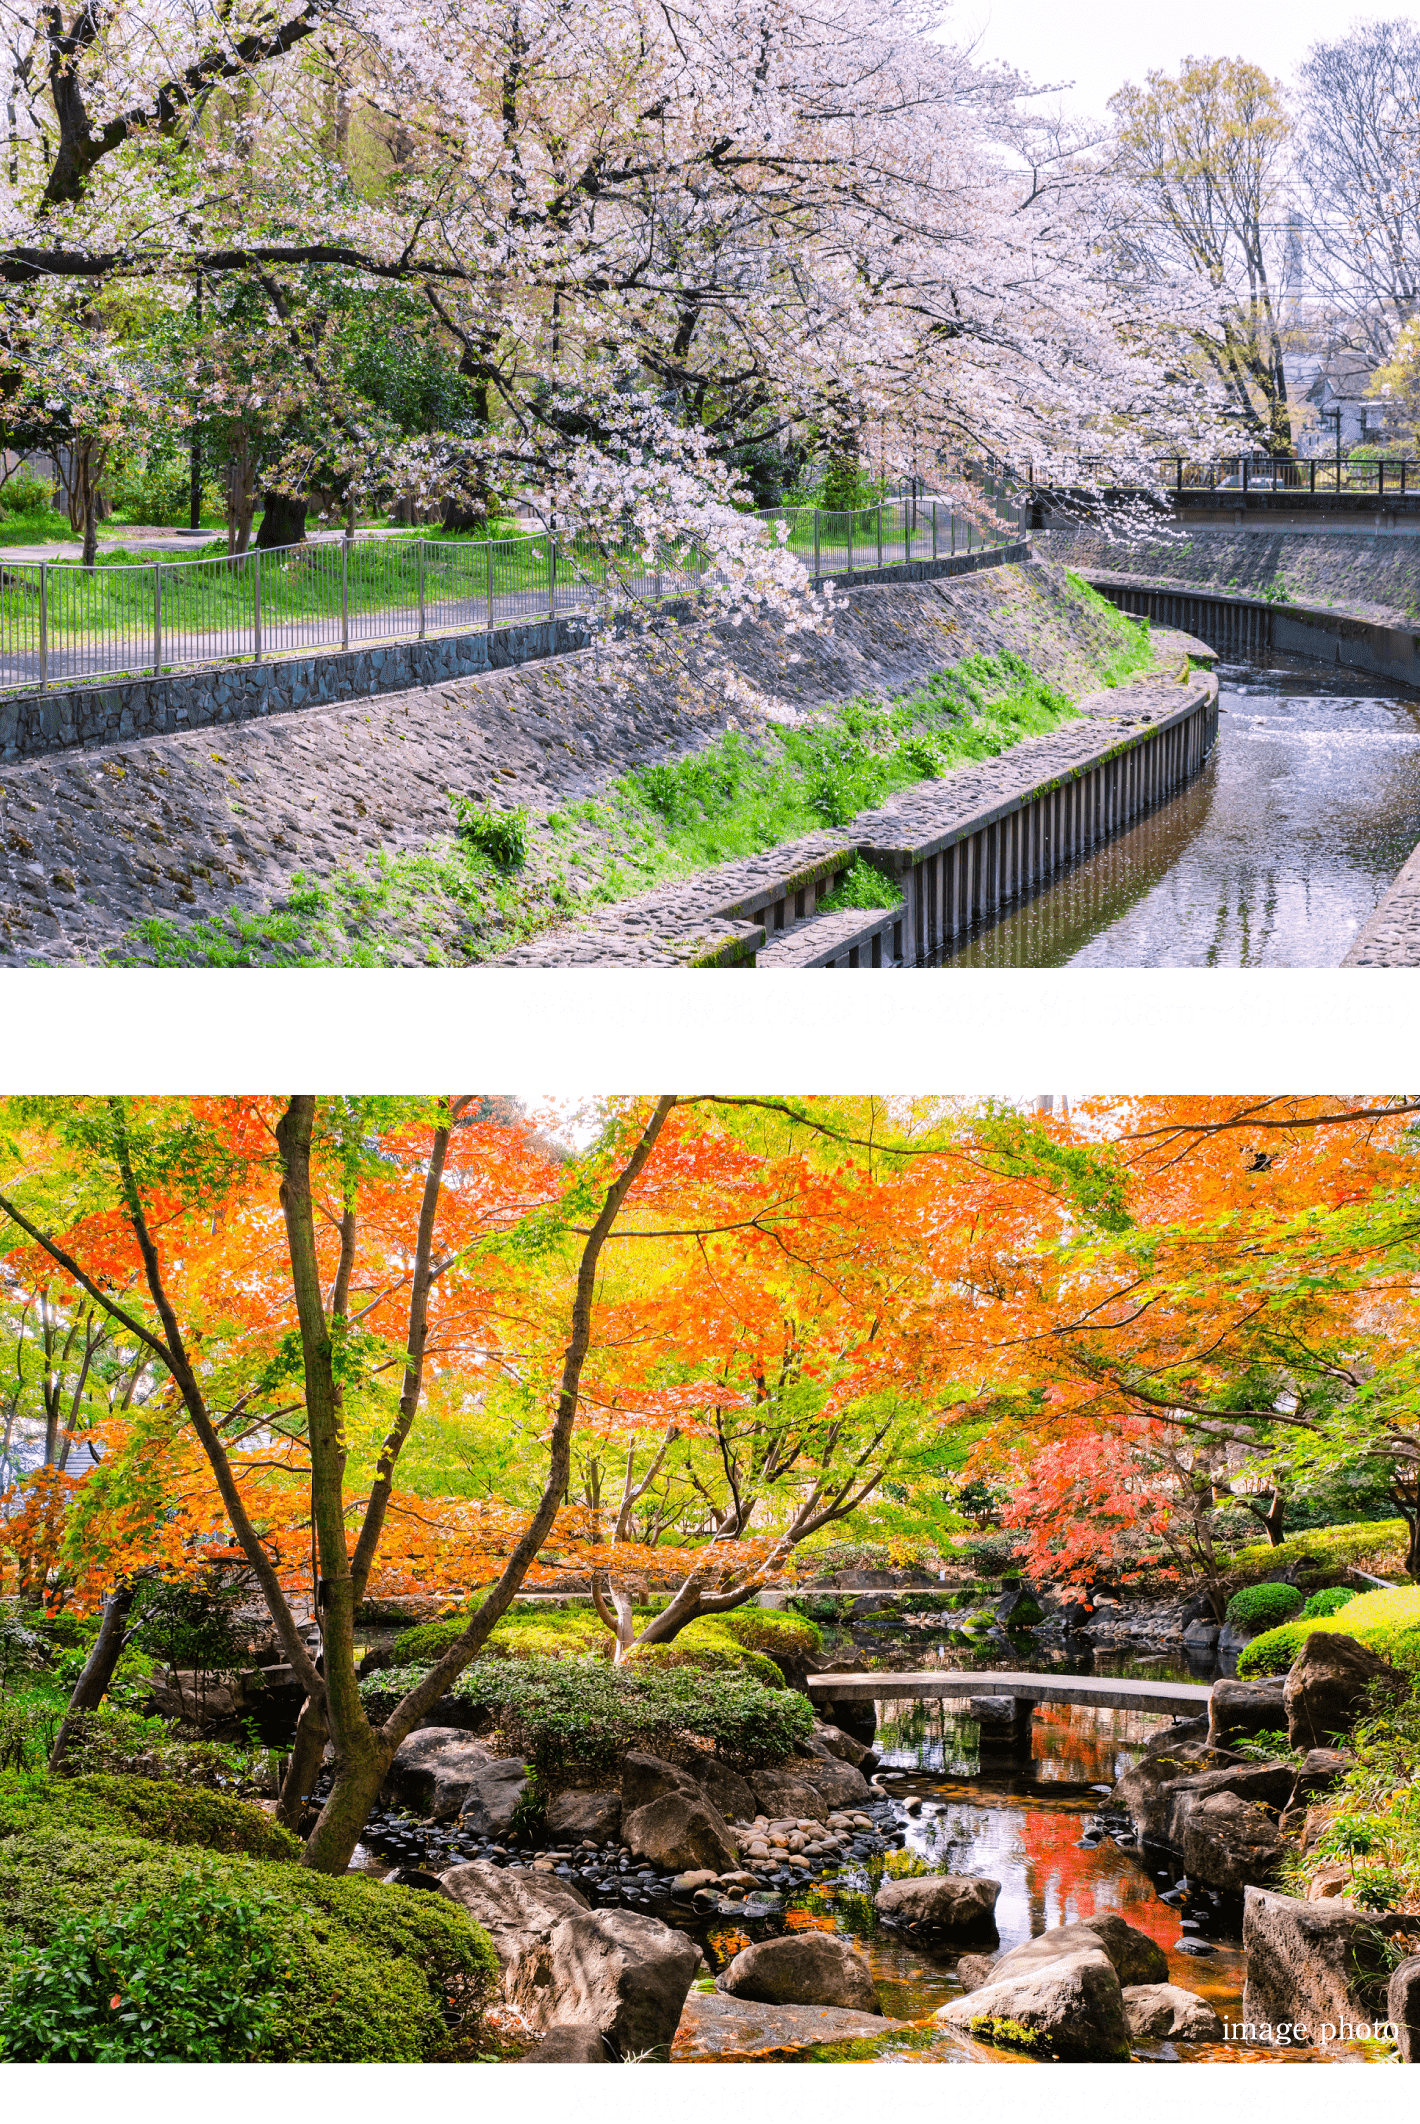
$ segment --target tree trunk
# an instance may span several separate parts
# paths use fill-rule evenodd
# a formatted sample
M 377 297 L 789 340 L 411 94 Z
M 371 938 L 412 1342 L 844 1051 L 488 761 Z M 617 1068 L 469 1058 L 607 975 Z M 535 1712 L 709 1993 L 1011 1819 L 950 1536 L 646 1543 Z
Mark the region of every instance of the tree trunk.
M 307 508 L 307 497 L 294 497 L 266 489 L 263 494 L 263 515 L 256 539 L 257 550 L 266 550 L 304 543 Z
M 292 1748 L 277 1807 L 277 1819 L 295 1834 L 299 1830 L 307 1797 L 313 1790 L 320 1772 L 329 1731 L 323 1701 L 307 1697 L 299 1716 Z
M 97 1708 L 106 1694 L 126 1642 L 127 1624 L 136 1590 L 126 1582 L 111 1591 L 106 1599 L 98 1637 L 73 1691 L 51 1753 L 48 1766 L 52 1772 L 58 1768 L 66 1751 L 76 1722 L 84 1712 Z

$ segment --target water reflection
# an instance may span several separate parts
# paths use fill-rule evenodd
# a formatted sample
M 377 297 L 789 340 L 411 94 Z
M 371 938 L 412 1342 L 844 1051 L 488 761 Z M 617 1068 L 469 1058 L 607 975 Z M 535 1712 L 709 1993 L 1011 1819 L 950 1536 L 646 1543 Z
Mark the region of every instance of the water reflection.
M 1220 736 L 1209 765 L 1192 785 L 993 926 L 968 939 L 946 963 L 955 966 L 1335 966 L 1420 839 L 1420 701 L 1387 683 L 1280 656 L 1268 668 L 1222 667 Z

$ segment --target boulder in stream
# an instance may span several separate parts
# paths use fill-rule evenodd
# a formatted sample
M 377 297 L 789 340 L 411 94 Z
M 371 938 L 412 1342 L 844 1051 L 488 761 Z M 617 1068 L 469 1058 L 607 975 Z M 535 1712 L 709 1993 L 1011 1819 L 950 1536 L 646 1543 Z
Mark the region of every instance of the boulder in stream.
M 1420 2064 L 1420 1956 L 1411 1956 L 1399 1964 L 1390 1977 L 1387 1996 L 1387 2012 L 1389 2021 L 1395 2029 L 1401 2062 Z
M 1125 2013 L 1131 2033 L 1137 2037 L 1169 2038 L 1192 2041 L 1216 2040 L 1222 2037 L 1223 2025 L 1216 2011 L 1208 2001 L 1180 1987 L 1166 1983 L 1124 1986 L 1123 1990 Z
M 915 1930 L 966 1933 L 991 1929 L 1002 1883 L 983 1877 L 967 1877 L 948 1874 L 884 1881 L 875 1895 L 875 1909 L 880 1917 Z
M 831 2006 L 878 2016 L 882 2011 L 868 1964 L 851 1942 L 816 1930 L 766 1939 L 740 1951 L 715 1981 L 718 1991 L 763 2003 Z
M 548 1841 L 554 1844 L 573 1844 L 587 1838 L 601 1845 L 616 1838 L 619 1832 L 622 1812 L 622 1797 L 614 1791 L 576 1789 L 560 1793 L 548 1802 L 544 1819 Z
M 1215 1747 L 1229 1747 L 1238 1739 L 1250 1739 L 1262 1731 L 1285 1731 L 1287 1720 L 1284 1698 L 1285 1675 L 1256 1682 L 1223 1679 L 1215 1682 L 1210 1693 L 1207 1738 Z
M 1339 2029 L 1343 2022 L 1372 2021 L 1385 2016 L 1357 1991 L 1359 1973 L 1373 1962 L 1375 1916 L 1333 1899 L 1305 1901 L 1254 1885 L 1245 1890 L 1243 1936 L 1246 1964 L 1243 2021 L 1261 2030 L 1260 2040 L 1319 2040 L 1323 2028 Z
M 620 2058 L 639 2057 L 669 2047 L 701 1958 L 695 1941 L 652 1918 L 623 1909 L 591 1910 L 580 1892 L 553 1876 L 511 1871 L 482 1860 L 448 1870 L 440 1878 L 439 1889 L 487 1931 L 500 1965 L 499 1995 L 539 2031 L 563 2024 L 596 2029 Z
M 476 1777 L 491 1761 L 490 1749 L 459 1729 L 432 1727 L 412 1732 L 397 1749 L 386 1776 L 384 1790 L 397 1803 L 434 1821 L 450 1820 L 460 1812 Z
M 621 1838 L 634 1855 L 676 1875 L 710 1868 L 718 1875 L 732 1871 L 738 1865 L 738 1854 L 725 1820 L 696 1789 L 691 1796 L 680 1791 L 667 1793 L 622 1816 Z
M 1013 1956 L 1003 1957 L 986 1985 L 936 2010 L 937 2024 L 981 2042 L 1068 2061 L 1126 2061 L 1130 2055 L 1130 2035 L 1118 1974 L 1099 1940 L 1091 1935 L 1088 1945 L 1077 1944 L 1051 1957 L 1012 1966 Z M 1064 1927 L 1056 1935 L 1076 1932 L 1078 1928 Z
M 1180 1846 L 1187 1875 L 1212 1887 L 1234 1893 L 1265 1882 L 1281 1860 L 1285 1849 L 1278 1824 L 1271 1814 L 1232 1791 L 1220 1791 L 1206 1798 L 1190 1813 Z
M 474 1835 L 496 1838 L 508 1834 L 518 1807 L 528 1791 L 527 1764 L 518 1758 L 499 1758 L 474 1771 L 459 1811 L 460 1823 Z

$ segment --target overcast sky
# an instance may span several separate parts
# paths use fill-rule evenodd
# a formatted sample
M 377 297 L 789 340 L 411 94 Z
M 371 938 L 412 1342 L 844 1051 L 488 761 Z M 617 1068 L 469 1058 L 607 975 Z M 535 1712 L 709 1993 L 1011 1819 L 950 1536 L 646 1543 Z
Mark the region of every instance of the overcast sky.
M 1188 0 L 1084 0 L 1084 5 L 1066 5 L 1063 0 L 955 0 L 947 31 L 951 41 L 964 42 L 979 32 L 981 57 L 1008 64 L 1040 83 L 1073 81 L 1060 97 L 1069 113 L 1080 118 L 1103 117 L 1107 98 L 1128 79 L 1141 85 L 1149 69 L 1174 72 L 1186 55 L 1241 57 L 1290 82 L 1312 42 L 1337 39 L 1355 21 L 1416 19 L 1417 8 L 1403 5 L 1337 6 L 1318 0 Z

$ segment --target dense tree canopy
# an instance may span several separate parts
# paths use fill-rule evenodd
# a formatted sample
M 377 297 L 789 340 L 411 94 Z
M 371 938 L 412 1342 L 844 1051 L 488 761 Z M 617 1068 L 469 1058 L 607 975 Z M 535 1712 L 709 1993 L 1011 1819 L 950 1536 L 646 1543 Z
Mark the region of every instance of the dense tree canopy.
M 1189 1576 L 1214 1577 L 1213 1509 L 1238 1492 L 1279 1527 L 1292 1497 L 1340 1468 L 1375 1467 L 1414 1528 L 1420 1445 L 1413 1339 L 1415 1101 L 1316 1099 L 1088 1100 L 1055 1117 L 988 1102 L 675 1098 L 606 1100 L 574 1143 L 499 1098 L 12 1101 L 0 1211 L 8 1221 L 5 1314 L 16 1366 L 6 1439 L 19 1473 L 4 1498 L 6 1563 L 30 1596 L 91 1611 L 146 1572 L 178 1577 L 230 1557 L 251 1573 L 307 1699 L 287 1813 L 329 1736 L 340 1773 L 310 1847 L 311 1864 L 342 1865 L 395 1746 L 479 1650 L 516 1591 L 572 1571 L 591 1584 L 617 1660 L 792 1573 L 800 1546 L 839 1526 L 934 1529 L 953 1491 L 1001 1499 L 1035 1577 L 1067 1588 L 1128 1571 L 1149 1546 Z M 355 1611 L 367 1596 L 416 1593 L 450 1601 L 467 1626 L 382 1725 L 371 1724 L 354 1683 Z M 673 1597 L 648 1623 L 636 1606 L 652 1582 Z

